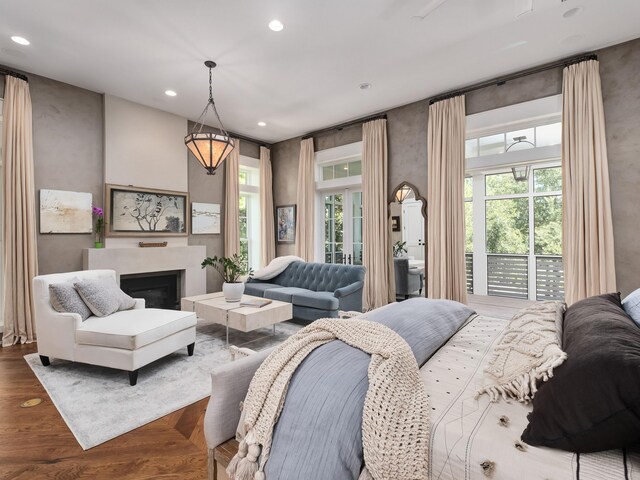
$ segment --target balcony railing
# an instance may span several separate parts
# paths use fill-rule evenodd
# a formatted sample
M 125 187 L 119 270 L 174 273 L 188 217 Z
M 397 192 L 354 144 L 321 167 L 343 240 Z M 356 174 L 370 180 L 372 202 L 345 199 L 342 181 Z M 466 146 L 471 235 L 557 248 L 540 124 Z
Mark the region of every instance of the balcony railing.
M 529 257 L 525 255 L 503 254 L 487 254 L 487 294 L 493 296 L 499 296 L 523 299 L 529 299 Z M 535 257 L 535 266 L 536 272 L 535 299 L 539 301 L 548 300 L 564 300 L 564 280 L 562 256 L 542 255 Z M 465 257 L 467 293 L 474 293 L 474 281 L 473 254 L 467 253 Z

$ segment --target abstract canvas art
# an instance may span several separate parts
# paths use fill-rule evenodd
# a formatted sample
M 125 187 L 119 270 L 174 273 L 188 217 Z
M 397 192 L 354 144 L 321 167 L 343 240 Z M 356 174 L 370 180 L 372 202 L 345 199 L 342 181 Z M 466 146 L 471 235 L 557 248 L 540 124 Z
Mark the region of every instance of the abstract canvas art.
M 192 205 L 192 234 L 221 234 L 220 217 L 220 204 L 201 203 L 193 202 Z
M 92 233 L 92 193 L 41 189 L 40 192 L 40 233 Z
M 188 224 L 190 219 L 187 213 L 188 203 L 188 193 L 107 184 L 106 188 L 107 208 L 107 236 L 153 235 L 162 236 L 183 236 L 188 234 Z
M 296 219 L 296 205 L 276 206 L 276 239 L 278 244 L 288 244 L 295 243 Z

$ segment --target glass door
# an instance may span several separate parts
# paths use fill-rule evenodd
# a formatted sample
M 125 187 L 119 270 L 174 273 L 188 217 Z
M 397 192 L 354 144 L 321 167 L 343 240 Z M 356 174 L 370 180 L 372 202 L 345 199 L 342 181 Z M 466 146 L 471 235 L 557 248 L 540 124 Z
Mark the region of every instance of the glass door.
M 324 208 L 324 263 L 337 263 L 362 265 L 362 192 L 347 189 L 337 191 L 326 192 L 322 193 Z

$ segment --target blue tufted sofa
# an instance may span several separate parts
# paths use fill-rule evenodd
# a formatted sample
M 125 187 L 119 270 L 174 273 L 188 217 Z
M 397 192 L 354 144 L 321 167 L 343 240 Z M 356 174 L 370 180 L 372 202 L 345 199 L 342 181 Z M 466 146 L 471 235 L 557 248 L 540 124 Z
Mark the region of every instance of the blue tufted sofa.
M 357 311 L 362 311 L 362 295 L 364 283 L 365 267 L 337 264 L 294 262 L 289 265 L 285 271 L 272 279 L 264 281 L 250 279 L 245 286 L 245 294 L 293 303 L 293 317 L 300 320 L 309 321 L 327 317 L 338 317 L 338 310 Z

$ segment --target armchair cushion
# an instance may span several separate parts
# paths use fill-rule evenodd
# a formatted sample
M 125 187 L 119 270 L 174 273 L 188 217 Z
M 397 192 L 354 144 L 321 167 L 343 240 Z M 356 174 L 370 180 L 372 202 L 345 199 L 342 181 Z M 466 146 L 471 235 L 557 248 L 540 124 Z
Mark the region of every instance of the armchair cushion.
M 178 332 L 196 325 L 196 317 L 194 313 L 173 310 L 151 309 L 137 309 L 117 312 L 107 317 L 91 316 L 76 331 L 76 340 L 77 344 L 100 346 L 133 350 L 140 348 Z
M 79 314 L 83 322 L 93 314 L 84 302 L 71 282 L 61 282 L 57 283 L 49 284 L 49 294 L 51 306 L 58 312 L 63 313 L 74 313 Z
M 87 279 L 73 283 L 83 301 L 95 316 L 102 317 L 106 316 L 121 310 L 127 310 L 132 308 L 136 305 L 136 301 L 119 288 L 114 279 L 110 278 L 103 279 Z

